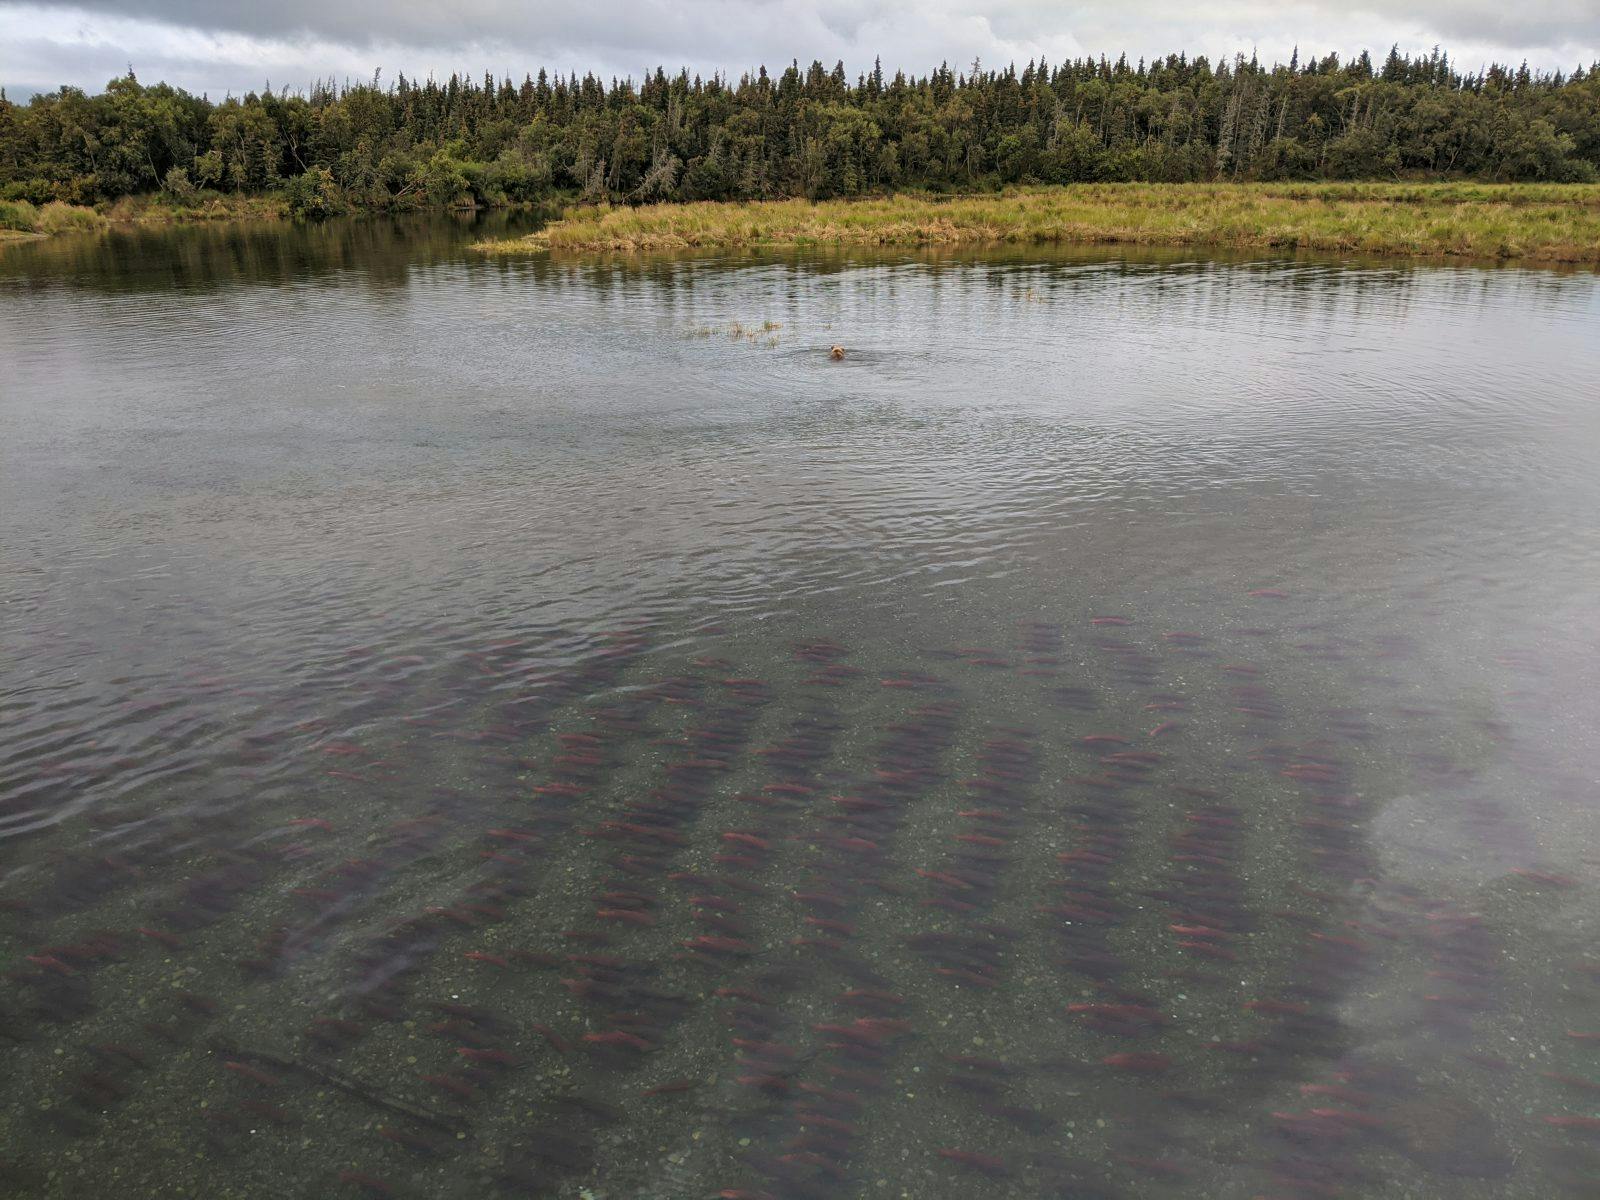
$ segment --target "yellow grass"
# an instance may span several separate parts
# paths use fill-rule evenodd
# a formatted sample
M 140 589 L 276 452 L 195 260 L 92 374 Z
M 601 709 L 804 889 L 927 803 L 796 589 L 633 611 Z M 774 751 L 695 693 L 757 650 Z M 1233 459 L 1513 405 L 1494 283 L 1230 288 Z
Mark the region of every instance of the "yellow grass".
M 1157 246 L 1205 246 L 1267 250 L 1299 249 L 1350 254 L 1448 256 L 1568 263 L 1600 263 L 1600 185 L 1386 184 L 1141 184 L 1135 183 L 1020 189 L 1001 194 L 950 197 L 905 196 L 812 203 L 803 200 L 683 204 L 569 209 L 562 220 L 523 238 L 480 243 L 475 248 L 494 255 L 539 252 L 634 252 L 704 248 L 751 249 L 814 245 L 905 246 L 974 244 L 1115 243 Z
M 186 200 L 178 200 L 163 193 L 124 197 L 111 204 L 106 214 L 112 222 L 119 224 L 152 225 L 214 221 L 281 218 L 287 214 L 287 206 L 282 197 L 274 193 L 252 195 L 203 191 Z

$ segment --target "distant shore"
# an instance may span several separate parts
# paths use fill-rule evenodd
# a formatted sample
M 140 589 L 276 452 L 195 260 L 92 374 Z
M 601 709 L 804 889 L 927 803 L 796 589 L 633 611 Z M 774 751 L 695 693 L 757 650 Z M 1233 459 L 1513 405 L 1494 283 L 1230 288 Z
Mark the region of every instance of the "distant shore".
M 92 233 L 116 225 L 140 226 L 222 221 L 283 218 L 288 208 L 281 197 L 274 195 L 246 195 L 205 192 L 181 201 L 161 195 L 129 196 L 110 204 L 94 207 L 55 202 L 38 206 L 22 200 L 0 201 L 0 242 L 26 240 L 71 233 Z
M 1121 244 L 1512 260 L 1549 263 L 1600 263 L 1600 185 L 1486 184 L 1164 184 L 1132 183 L 1026 188 L 994 194 L 953 196 L 905 195 L 877 199 L 693 203 L 572 208 L 558 221 L 528 236 L 478 243 L 474 248 L 488 254 L 642 252 L 705 248 L 739 250 L 811 246 L 913 246 L 975 244 Z
M 62 234 L 92 233 L 109 229 L 288 220 L 295 218 L 292 199 L 283 190 L 258 193 L 232 193 L 204 190 L 182 198 L 160 193 L 125 196 L 113 202 L 87 206 L 54 201 L 40 206 L 21 200 L 0 200 L 0 243 L 35 240 Z M 334 210 L 305 218 L 316 221 L 329 216 L 368 216 L 455 212 L 487 207 L 462 202 L 440 205 L 416 203 L 402 208 L 367 207 L 341 203 Z M 494 206 L 500 209 L 531 210 L 532 204 L 519 203 Z M 571 201 L 570 196 L 557 195 L 551 199 L 551 208 Z

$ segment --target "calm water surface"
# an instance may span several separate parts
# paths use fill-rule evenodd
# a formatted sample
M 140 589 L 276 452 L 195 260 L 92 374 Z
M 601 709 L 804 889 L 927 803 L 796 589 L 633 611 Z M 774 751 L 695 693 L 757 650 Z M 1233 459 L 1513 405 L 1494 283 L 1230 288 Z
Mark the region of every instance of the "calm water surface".
M 376 223 L 186 230 L 8 247 L 0 263 L 0 1192 L 45 1197 L 1144 1197 L 1547 1197 L 1600 1191 L 1600 279 L 1520 270 L 1096 254 L 599 262 L 476 259 L 467 225 Z

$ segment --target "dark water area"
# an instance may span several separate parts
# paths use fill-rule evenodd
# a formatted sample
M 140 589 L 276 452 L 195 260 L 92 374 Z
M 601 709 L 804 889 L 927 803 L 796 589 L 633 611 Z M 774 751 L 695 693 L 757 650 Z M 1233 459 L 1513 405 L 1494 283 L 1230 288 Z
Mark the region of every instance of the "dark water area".
M 1086 252 L 605 261 L 483 260 L 465 249 L 484 227 L 442 220 L 168 230 L 0 249 L 0 1194 L 47 1197 L 1164 1197 L 1551 1197 L 1600 1193 L 1600 277 L 1519 270 Z

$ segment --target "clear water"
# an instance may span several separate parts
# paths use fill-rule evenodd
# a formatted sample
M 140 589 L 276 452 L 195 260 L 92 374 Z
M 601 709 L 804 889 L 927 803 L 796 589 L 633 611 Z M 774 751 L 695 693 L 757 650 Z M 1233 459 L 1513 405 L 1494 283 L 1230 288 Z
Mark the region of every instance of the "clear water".
M 1545 1197 L 1600 1189 L 1600 725 L 1600 285 L 1593 274 L 1094 253 L 576 262 L 478 260 L 466 223 L 195 229 L 7 247 L 0 263 L 0 1191 L 31 1196 L 1141 1197 Z

